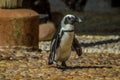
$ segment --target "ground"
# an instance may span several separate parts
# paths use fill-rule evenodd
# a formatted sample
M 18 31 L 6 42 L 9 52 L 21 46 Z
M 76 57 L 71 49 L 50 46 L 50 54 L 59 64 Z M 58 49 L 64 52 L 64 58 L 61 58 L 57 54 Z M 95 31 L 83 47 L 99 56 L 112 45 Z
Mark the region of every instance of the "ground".
M 77 56 L 75 52 L 72 52 L 72 54 L 69 60 L 67 61 L 68 69 L 59 69 L 54 67 L 54 65 L 49 66 L 48 64 L 47 66 L 49 52 L 47 53 L 42 53 L 36 52 L 37 56 L 32 55 L 34 53 L 30 53 L 31 55 L 31 56 L 21 59 L 15 60 L 16 59 L 6 60 L 1 60 L 0 63 L 0 80 L 119 80 L 120 78 L 120 54 L 115 54 L 99 53 L 85 54 L 84 52 L 81 58 L 77 58 Z
M 79 41 L 82 42 L 83 51 L 84 51 L 81 58 L 77 58 L 77 56 L 75 52 L 73 51 L 71 56 L 67 62 L 68 68 L 64 70 L 65 69 L 59 69 L 54 67 L 54 65 L 49 66 L 47 63 L 48 61 L 49 50 L 46 52 L 42 52 L 42 53 L 38 51 L 32 52 L 22 51 L 18 51 L 17 55 L 15 50 L 8 50 L 2 51 L 0 48 L 0 80 L 119 80 L 120 78 L 120 44 L 120 21 L 120 14 L 105 14 L 101 13 L 97 14 L 91 13 L 75 13 L 75 14 L 80 16 L 84 22 L 79 25 L 80 24 L 76 24 L 80 27 L 77 27 L 76 31 L 77 35 L 80 36 L 83 35 L 83 37 L 79 39 L 80 38 L 78 37 Z M 111 36 L 112 34 L 112 37 L 107 37 L 107 39 L 106 40 L 106 36 Z M 93 37 L 92 40 L 90 39 L 91 35 Z M 99 54 L 98 52 L 94 52 L 98 50 L 99 50 Z M 85 47 L 87 49 L 87 51 L 85 51 Z M 86 36 L 86 35 L 89 37 L 88 39 Z M 80 41 L 82 38 L 84 40 Z M 109 49 L 111 53 L 107 53 L 109 52 Z M 86 38 L 84 38 L 84 35 L 85 35 Z M 90 51 L 88 52 L 89 49 Z M 104 50 L 106 51 L 101 51 Z

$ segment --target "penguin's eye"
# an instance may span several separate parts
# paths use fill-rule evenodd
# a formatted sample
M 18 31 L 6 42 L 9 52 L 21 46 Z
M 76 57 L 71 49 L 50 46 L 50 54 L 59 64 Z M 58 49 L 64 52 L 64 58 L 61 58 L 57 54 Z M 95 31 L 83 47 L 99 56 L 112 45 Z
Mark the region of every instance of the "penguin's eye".
M 67 17 L 68 20 L 71 20 L 71 17 Z
M 67 17 L 66 18 L 64 23 L 66 24 L 70 24 L 75 22 L 75 17 L 69 16 Z
M 75 17 L 71 17 L 70 16 L 69 21 L 74 22 L 75 21 Z
M 73 17 L 68 17 L 67 20 L 70 21 L 74 21 L 76 19 Z

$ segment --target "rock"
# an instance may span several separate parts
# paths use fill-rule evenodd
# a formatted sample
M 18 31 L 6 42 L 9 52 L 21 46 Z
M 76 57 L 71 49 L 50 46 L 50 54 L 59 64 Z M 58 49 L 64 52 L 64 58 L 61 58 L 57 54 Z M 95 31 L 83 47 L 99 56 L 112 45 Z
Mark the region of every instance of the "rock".
M 45 40 L 51 40 L 54 34 L 56 32 L 56 30 L 59 24 L 61 23 L 61 21 L 64 15 L 60 12 L 55 11 L 55 12 L 51 12 L 51 20 L 50 21 L 47 21 L 47 23 L 45 23 L 44 19 L 46 18 L 44 17 L 45 15 L 44 16 L 40 14 L 40 17 L 43 19 L 40 19 L 41 21 L 40 21 L 40 25 L 39 25 L 39 41 L 43 41 L 44 40 L 45 41 Z M 47 16 L 47 15 L 46 16 Z M 43 17 L 43 18 L 42 18 Z M 43 21 L 42 21 L 43 20 Z
M 38 33 L 39 19 L 39 15 L 35 12 L 31 10 L 25 9 L 0 9 L 0 48 L 5 47 L 10 48 L 21 47 L 19 48 L 28 47 L 38 47 Z
M 39 27 L 39 41 L 42 41 L 51 40 L 53 36 L 56 31 L 56 30 L 55 26 L 53 22 L 48 22 L 46 23 L 40 24 Z

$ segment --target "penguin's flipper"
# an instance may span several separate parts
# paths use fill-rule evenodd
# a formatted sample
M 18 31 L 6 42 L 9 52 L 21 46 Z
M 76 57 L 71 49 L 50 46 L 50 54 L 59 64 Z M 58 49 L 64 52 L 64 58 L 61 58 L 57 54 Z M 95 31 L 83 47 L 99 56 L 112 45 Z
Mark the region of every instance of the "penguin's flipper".
M 72 46 L 75 50 L 78 56 L 81 56 L 82 54 L 82 50 L 81 46 L 76 38 L 74 37 L 73 41 Z
M 48 63 L 49 65 L 54 63 L 52 62 L 56 62 L 54 60 L 55 58 L 55 54 L 58 47 L 60 43 L 60 39 L 59 34 L 55 36 L 51 42 L 50 50 L 50 54 L 48 59 Z

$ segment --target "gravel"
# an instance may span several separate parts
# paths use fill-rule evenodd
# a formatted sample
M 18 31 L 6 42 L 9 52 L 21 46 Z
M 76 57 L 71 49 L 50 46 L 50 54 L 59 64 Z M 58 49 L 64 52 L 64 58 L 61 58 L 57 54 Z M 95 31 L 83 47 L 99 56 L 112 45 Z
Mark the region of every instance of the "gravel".
M 80 80 L 78 79 L 83 80 L 119 80 L 120 78 L 120 58 L 120 54 L 105 54 L 103 53 L 83 54 L 81 58 L 76 58 L 76 56 L 75 52 L 72 52 L 70 59 L 67 62 L 68 69 L 59 69 L 54 67 L 54 65 L 48 66 L 47 61 L 49 54 L 47 53 L 40 54 L 35 52 L 34 53 L 30 52 L 29 54 L 35 54 L 33 53 L 39 54 L 38 57 L 40 58 L 31 58 L 28 56 L 29 57 L 25 57 L 29 59 L 13 60 L 0 60 L 0 80 Z
M 109 53 L 120 54 L 120 36 L 118 35 L 113 35 L 105 36 L 101 36 L 97 35 L 99 36 L 87 35 L 83 35 L 81 36 L 76 36 L 79 41 L 79 43 L 80 43 L 83 50 L 83 53 Z M 39 47 L 43 52 L 51 50 L 50 49 L 50 41 L 43 41 L 45 42 L 40 42 L 39 45 Z
M 0 80 L 80 80 L 119 80 L 120 78 L 120 53 L 120 48 L 119 44 L 120 44 L 119 40 L 120 36 L 77 36 L 78 39 L 83 49 L 83 53 L 81 57 L 79 58 L 77 57 L 76 52 L 72 51 L 72 53 L 68 61 L 66 62 L 68 67 L 66 68 L 68 69 L 59 69 L 54 67 L 56 66 L 52 65 L 50 66 L 47 64 L 48 60 L 49 53 L 50 41 L 48 42 L 42 42 L 40 43 L 40 47 L 42 50 L 42 52 L 36 51 L 18 50 L 13 49 L 9 50 L 4 50 L 0 49 Z M 90 53 L 91 51 L 91 55 L 86 53 Z M 109 51 L 110 53 L 105 53 Z M 114 54 L 110 54 L 112 53 L 116 53 Z M 99 45 L 98 43 L 99 41 Z M 118 53 L 117 51 L 118 49 Z

